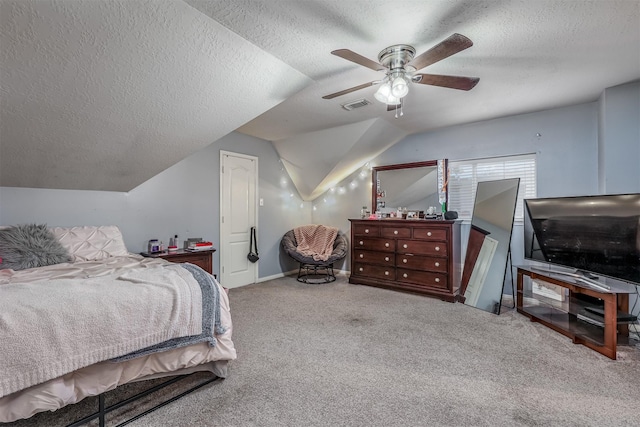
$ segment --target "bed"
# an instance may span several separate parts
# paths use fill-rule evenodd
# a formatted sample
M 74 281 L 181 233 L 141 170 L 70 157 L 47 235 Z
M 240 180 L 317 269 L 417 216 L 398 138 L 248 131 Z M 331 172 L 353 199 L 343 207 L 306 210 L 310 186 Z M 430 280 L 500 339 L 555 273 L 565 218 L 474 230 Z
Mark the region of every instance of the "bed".
M 0 422 L 10 422 L 30 417 L 39 412 L 52 411 L 132 382 L 207 371 L 220 378 L 228 376 L 228 363 L 236 358 L 227 293 L 213 276 L 191 264 L 174 264 L 159 258 L 147 258 L 128 252 L 117 226 L 55 227 L 30 224 L 0 229 L 0 393 Z

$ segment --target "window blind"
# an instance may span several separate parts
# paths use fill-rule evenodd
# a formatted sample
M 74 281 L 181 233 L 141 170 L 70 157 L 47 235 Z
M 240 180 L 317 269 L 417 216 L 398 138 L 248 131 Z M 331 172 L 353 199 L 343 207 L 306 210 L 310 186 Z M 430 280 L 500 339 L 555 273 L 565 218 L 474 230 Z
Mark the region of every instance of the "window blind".
M 515 216 L 515 221 L 523 221 L 523 198 L 536 198 L 536 159 L 534 154 L 456 161 L 449 161 L 448 197 L 449 201 L 448 210 L 458 211 L 458 218 L 471 221 L 477 186 L 477 182 L 514 178 L 520 178 Z

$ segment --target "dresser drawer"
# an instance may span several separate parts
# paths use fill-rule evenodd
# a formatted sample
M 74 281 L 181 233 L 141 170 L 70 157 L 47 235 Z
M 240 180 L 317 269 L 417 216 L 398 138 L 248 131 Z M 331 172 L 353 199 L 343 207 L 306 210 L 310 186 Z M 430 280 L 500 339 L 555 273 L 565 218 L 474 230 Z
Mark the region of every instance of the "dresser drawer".
M 420 284 L 429 287 L 447 289 L 448 287 L 448 278 L 447 274 L 423 271 L 419 271 L 399 268 L 397 270 L 397 281 L 409 283 Z
M 387 252 L 383 252 L 360 250 L 354 250 L 354 258 L 355 262 L 369 263 L 373 263 L 377 264 L 382 265 L 394 266 L 395 256 Z
M 372 236 L 376 237 L 380 235 L 380 227 L 377 223 L 373 222 L 370 224 L 352 224 L 353 230 L 353 234 L 360 236 L 360 235 L 365 236 Z
M 413 239 L 432 240 L 447 241 L 448 237 L 448 233 L 447 229 L 435 228 L 413 228 Z
M 396 238 L 411 238 L 411 227 L 382 227 L 380 231 L 382 237 Z
M 399 268 L 403 268 L 419 270 L 424 270 L 442 273 L 447 273 L 448 264 L 448 260 L 445 258 L 433 257 L 416 255 L 398 254 L 396 257 L 396 266 Z
M 352 271 L 352 275 L 354 274 L 359 276 L 363 276 L 371 278 L 395 280 L 395 268 L 392 266 L 386 266 L 372 265 L 361 263 L 356 263 L 355 267 Z
M 402 254 L 403 253 L 423 255 L 429 255 L 441 257 L 448 257 L 447 242 L 433 241 L 401 240 L 398 240 L 397 248 L 397 252 Z
M 395 240 L 391 239 L 373 238 L 366 237 L 360 236 L 355 236 L 355 239 L 353 243 L 354 249 L 363 249 L 376 251 L 395 252 Z

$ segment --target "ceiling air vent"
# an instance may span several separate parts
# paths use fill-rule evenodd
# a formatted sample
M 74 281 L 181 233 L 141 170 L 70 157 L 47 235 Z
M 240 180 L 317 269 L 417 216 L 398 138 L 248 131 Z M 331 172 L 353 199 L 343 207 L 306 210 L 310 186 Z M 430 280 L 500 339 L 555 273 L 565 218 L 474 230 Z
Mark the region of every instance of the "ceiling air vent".
M 352 101 L 341 105 L 346 110 L 350 111 L 357 108 L 363 107 L 372 103 L 366 99 L 361 99 L 353 101 Z

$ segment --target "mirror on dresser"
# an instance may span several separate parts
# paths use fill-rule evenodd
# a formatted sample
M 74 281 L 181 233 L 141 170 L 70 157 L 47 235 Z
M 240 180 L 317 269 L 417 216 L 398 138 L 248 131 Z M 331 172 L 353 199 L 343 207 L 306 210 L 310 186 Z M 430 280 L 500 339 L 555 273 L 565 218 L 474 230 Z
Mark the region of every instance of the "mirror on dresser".
M 499 314 L 510 246 L 514 216 L 520 178 L 478 182 L 476 195 L 463 270 L 460 291 L 460 301 L 468 305 Z
M 372 168 L 372 212 L 380 212 L 385 217 L 395 214 L 400 207 L 405 208 L 409 212 L 421 213 L 421 215 L 429 214 L 431 207 L 434 215 L 442 212 L 442 203 L 447 201 L 446 189 L 447 159 L 380 166 Z

